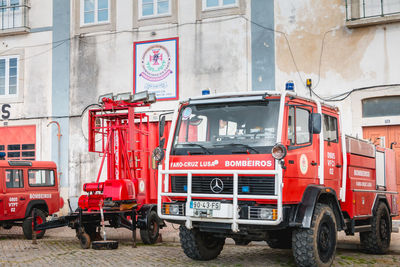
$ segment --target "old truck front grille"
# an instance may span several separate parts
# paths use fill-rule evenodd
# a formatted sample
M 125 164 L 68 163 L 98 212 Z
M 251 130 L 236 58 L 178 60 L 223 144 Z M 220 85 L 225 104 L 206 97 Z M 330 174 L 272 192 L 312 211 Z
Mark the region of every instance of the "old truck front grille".
M 233 194 L 233 177 L 229 176 L 192 176 L 192 193 L 217 194 Z M 238 176 L 238 193 L 246 195 L 275 195 L 275 176 Z M 171 188 L 173 193 L 183 193 L 187 192 L 187 176 L 171 176 Z M 213 191 L 220 191 L 218 190 L 212 190 L 212 183 L 215 178 L 218 178 L 223 184 L 222 189 L 223 190 L 217 193 Z

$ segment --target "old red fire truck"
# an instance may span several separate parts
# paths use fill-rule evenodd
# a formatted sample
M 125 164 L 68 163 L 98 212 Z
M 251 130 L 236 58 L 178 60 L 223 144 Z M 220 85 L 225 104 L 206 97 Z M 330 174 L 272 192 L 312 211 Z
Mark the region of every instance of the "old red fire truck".
M 140 228 L 140 233 L 142 241 L 147 244 L 152 244 L 157 241 L 159 234 L 159 229 L 164 226 L 164 222 L 158 217 L 156 209 L 157 198 L 156 171 L 151 168 L 151 150 L 158 143 L 157 134 L 151 136 L 151 132 L 157 131 L 157 123 L 150 123 L 149 116 L 143 112 L 136 112 L 137 108 L 150 106 L 156 99 L 154 94 L 150 94 L 146 92 L 134 94 L 126 93 L 115 95 L 111 94 L 100 96 L 99 101 L 99 108 L 89 109 L 89 136 L 88 140 L 89 152 L 98 153 L 101 157 L 101 162 L 97 177 L 93 182 L 83 184 L 84 195 L 80 196 L 78 203 L 79 208 L 67 215 L 45 223 L 33 226 L 35 230 L 40 230 L 68 226 L 76 230 L 82 248 L 89 248 L 94 241 L 98 241 L 95 248 L 105 247 L 116 248 L 119 243 L 111 242 L 100 243 L 102 233 L 105 239 L 104 226 L 116 228 L 123 227 L 133 231 L 133 238 L 135 242 L 136 228 Z M 103 182 L 101 178 L 103 172 L 106 176 Z M 99 229 L 103 225 L 103 232 Z
M 260 241 L 265 240 L 271 248 L 292 248 L 296 264 L 300 266 L 330 266 L 334 258 L 337 240 L 337 231 L 344 230 L 348 236 L 359 232 L 362 248 L 368 253 L 385 253 L 390 245 L 392 226 L 392 217 L 398 215 L 394 154 L 393 150 L 376 147 L 369 142 L 346 136 L 342 131 L 340 112 L 337 108 L 314 100 L 301 97 L 292 92 L 266 91 L 236 95 L 204 96 L 183 101 L 175 111 L 166 148 L 162 145 L 153 152 L 153 156 L 160 162 L 158 176 L 158 216 L 169 222 L 180 224 L 180 241 L 185 254 L 194 260 L 209 260 L 217 257 L 223 248 L 226 238 L 233 238 L 237 244 L 244 245 L 254 240 Z

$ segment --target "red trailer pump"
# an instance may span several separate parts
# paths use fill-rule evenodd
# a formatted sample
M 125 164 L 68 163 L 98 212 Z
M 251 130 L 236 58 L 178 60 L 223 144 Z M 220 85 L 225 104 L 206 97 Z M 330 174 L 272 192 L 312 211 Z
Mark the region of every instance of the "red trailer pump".
M 217 257 L 223 249 L 225 238 L 233 238 L 237 244 L 245 245 L 254 240 L 260 241 L 265 240 L 271 248 L 292 248 L 295 261 L 300 266 L 328 266 L 332 264 L 336 249 L 337 231 L 343 230 L 350 236 L 359 231 L 362 248 L 368 253 L 385 253 L 389 248 L 392 229 L 392 217 L 398 216 L 394 154 L 392 150 L 376 147 L 369 142 L 346 136 L 342 131 L 340 112 L 337 108 L 315 100 L 299 97 L 295 93 L 268 91 L 243 94 L 211 95 L 191 99 L 181 103 L 175 113 L 163 161 L 162 144 L 153 154 L 159 162 L 158 201 L 158 215 L 167 221 L 180 224 L 181 245 L 186 255 L 194 260 L 209 260 Z
M 143 112 L 135 112 L 136 108 L 150 106 L 155 100 L 155 95 L 144 92 L 133 95 L 128 93 L 115 96 L 110 95 L 100 97 L 100 108 L 89 110 L 89 136 L 88 140 L 89 152 L 99 153 L 101 157 L 101 162 L 96 181 L 84 184 L 83 191 L 87 193 L 79 197 L 78 210 L 60 218 L 40 225 L 35 225 L 36 230 L 60 227 L 67 225 L 77 231 L 77 235 L 83 248 L 89 248 L 92 240 L 98 240 L 100 236 L 100 227 L 104 221 L 109 223 L 105 226 L 117 228 L 124 227 L 133 231 L 133 238 L 135 238 L 135 229 L 139 226 L 142 241 L 147 244 L 154 244 L 158 238 L 160 228 L 164 226 L 164 222 L 158 217 L 156 210 L 156 172 L 150 168 L 150 155 L 152 140 L 150 131 L 152 127 L 148 116 Z M 106 179 L 101 182 L 101 175 L 106 172 Z

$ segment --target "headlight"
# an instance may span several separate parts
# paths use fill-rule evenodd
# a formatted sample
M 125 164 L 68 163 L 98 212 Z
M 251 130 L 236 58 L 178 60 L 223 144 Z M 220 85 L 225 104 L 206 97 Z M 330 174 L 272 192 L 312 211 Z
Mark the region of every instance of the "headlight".
M 171 203 L 170 208 L 170 214 L 175 215 L 179 215 L 180 211 L 179 213 L 179 205 L 172 205 Z
M 261 208 L 259 213 L 260 219 L 269 220 L 271 220 L 273 216 L 273 212 L 272 209 L 266 208 Z
M 160 162 L 163 159 L 164 155 L 164 151 L 159 147 L 157 147 L 153 150 L 152 155 L 152 156 L 156 161 Z
M 286 147 L 281 144 L 276 144 L 272 149 L 272 155 L 275 159 L 280 160 L 284 158 L 286 156 L 287 152 Z

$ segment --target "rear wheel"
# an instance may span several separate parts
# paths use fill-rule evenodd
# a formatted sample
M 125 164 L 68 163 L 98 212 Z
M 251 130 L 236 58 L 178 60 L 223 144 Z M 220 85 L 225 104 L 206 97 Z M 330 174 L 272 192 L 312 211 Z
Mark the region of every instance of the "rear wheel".
M 159 236 L 160 224 L 160 220 L 157 214 L 153 209 L 149 214 L 148 216 L 147 223 L 147 228 L 145 229 L 140 229 L 140 235 L 142 240 L 144 244 L 155 244 Z
M 84 232 L 82 232 L 78 237 L 80 242 L 81 248 L 86 249 L 90 248 L 91 243 L 91 239 L 89 235 L 90 234 L 88 234 Z
M 325 204 L 318 203 L 315 208 L 310 229 L 302 229 L 302 228 L 294 230 L 292 238 L 293 255 L 298 266 L 331 266 L 334 259 L 337 240 L 337 234 L 336 219 L 331 207 Z
M 33 224 L 32 217 L 29 217 L 24 220 L 22 225 L 23 231 L 24 237 L 30 240 L 32 239 L 32 232 Z M 36 212 L 36 223 L 37 225 L 46 222 L 46 216 L 45 212 L 39 209 L 37 209 Z M 39 230 L 41 231 L 36 231 L 36 237 L 37 239 L 41 239 L 44 235 L 45 234 L 45 230 Z
M 381 202 L 378 207 L 376 214 L 373 216 L 371 224 L 371 232 L 361 232 L 360 235 L 361 246 L 366 253 L 375 254 L 382 254 L 386 253 L 390 245 L 391 237 L 391 222 L 389 212 L 387 206 Z
M 187 256 L 195 260 L 202 260 L 202 261 L 215 259 L 221 252 L 225 243 L 225 238 L 214 237 L 211 233 L 202 232 L 197 229 L 193 229 L 189 230 L 185 226 L 181 225 L 179 229 L 179 234 L 180 238 L 181 246 Z

